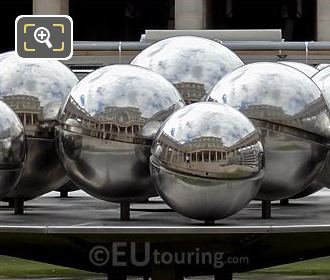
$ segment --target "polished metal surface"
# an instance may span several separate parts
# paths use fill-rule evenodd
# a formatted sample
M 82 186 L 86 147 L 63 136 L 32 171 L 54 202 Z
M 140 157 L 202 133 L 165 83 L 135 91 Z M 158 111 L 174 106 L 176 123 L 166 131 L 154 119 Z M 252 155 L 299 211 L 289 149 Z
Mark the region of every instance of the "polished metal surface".
M 321 70 L 322 70 L 327 67 L 330 66 L 330 64 L 326 63 L 322 63 L 318 65 L 317 64 L 316 69 L 320 71 Z
M 319 70 L 307 64 L 298 62 L 290 61 L 282 61 L 278 63 L 282 64 L 287 65 L 292 67 L 300 71 L 309 77 L 311 77 L 315 75 L 318 71 Z
M 0 55 L 0 98 L 14 110 L 23 123 L 26 136 L 27 148 L 27 159 L 22 176 L 17 186 L 8 194 L 7 198 L 15 198 L 30 199 L 56 189 L 68 180 L 57 155 L 54 137 L 54 128 L 57 122 L 57 118 L 61 104 L 72 88 L 78 81 L 74 74 L 65 66 L 58 61 L 52 60 L 24 59 L 20 58 L 13 52 L 9 52 Z
M 312 77 L 312 79 L 317 86 L 318 86 L 322 93 L 327 103 L 330 104 L 330 67 L 325 67 Z
M 228 105 L 222 104 L 201 102 L 184 107 L 171 115 L 158 132 L 153 143 L 151 151 L 150 167 L 155 181 L 157 191 L 167 204 L 182 215 L 199 220 L 210 221 L 220 219 L 231 215 L 243 208 L 254 198 L 260 188 L 263 175 L 263 148 L 256 129 L 246 117 Z
M 323 65 L 319 65 L 319 66 L 315 68 L 309 65 L 302 63 L 289 61 L 279 62 L 283 64 L 293 67 L 307 75 L 307 76 L 311 78 L 312 77 L 322 69 L 328 66 L 327 64 Z M 294 199 L 298 199 L 312 194 L 320 190 L 324 187 L 318 182 L 315 181 L 309 185 L 308 188 L 292 197 L 290 198 Z
M 215 101 L 228 104 L 241 111 L 258 127 L 265 150 L 265 175 L 262 187 L 257 197 L 266 200 L 274 200 L 287 198 L 304 191 L 315 178 L 323 166 L 328 150 L 327 144 L 330 130 L 329 121 L 329 111 L 328 106 L 316 84 L 304 74 L 288 66 L 274 63 L 254 63 L 240 68 L 223 78 L 215 87 L 207 98 L 208 101 Z
M 150 69 L 162 75 L 177 87 L 187 104 L 197 102 L 205 95 L 210 92 L 216 83 L 226 74 L 243 65 L 243 63 L 237 55 L 219 43 L 204 38 L 189 36 L 179 36 L 160 41 L 143 50 L 130 64 L 138 65 Z
M 6 196 L 6 199 L 10 199 L 21 198 L 26 200 L 34 198 L 50 191 L 55 190 L 66 183 L 68 179 L 64 170 L 60 163 L 56 150 L 55 141 L 54 139 L 49 139 L 26 137 L 27 153 L 27 158 L 22 177 L 17 186 L 10 191 Z
M 21 122 L 15 113 L 4 103 L 0 100 L 0 199 L 7 195 L 7 194 L 18 182 L 21 176 L 24 165 L 25 164 L 26 154 L 25 138 L 23 126 Z
M 317 85 L 320 89 L 328 105 L 330 105 L 330 67 L 326 67 L 329 65 L 323 67 L 317 74 L 312 77 L 312 79 Z M 317 185 L 321 187 L 325 187 L 330 188 L 330 154 L 328 154 L 327 158 L 326 163 L 322 171 L 313 183 L 313 184 Z
M 149 159 L 151 143 L 162 122 L 173 112 L 184 105 L 184 101 L 174 86 L 160 75 L 142 67 L 130 65 L 114 65 L 99 69 L 85 77 L 73 90 L 63 106 L 60 116 L 61 127 L 57 138 L 60 157 L 71 180 L 86 192 L 101 199 L 116 202 L 142 200 L 155 194 L 149 171 Z
M 67 182 L 62 186 L 58 189 L 55 191 L 62 192 L 71 192 L 79 190 L 79 187 L 78 187 L 70 180 Z

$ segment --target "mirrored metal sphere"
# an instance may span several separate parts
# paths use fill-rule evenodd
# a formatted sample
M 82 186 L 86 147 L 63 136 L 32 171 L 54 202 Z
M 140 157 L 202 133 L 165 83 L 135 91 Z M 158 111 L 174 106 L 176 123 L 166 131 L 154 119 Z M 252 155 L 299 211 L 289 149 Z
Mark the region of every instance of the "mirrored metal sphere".
M 257 131 L 249 120 L 238 111 L 227 105 L 222 104 L 201 102 L 187 106 L 179 110 L 169 117 L 159 131 L 153 143 L 150 161 L 151 170 L 154 176 L 158 193 L 172 208 L 183 215 L 198 220 L 211 221 L 224 218 L 237 212 L 249 203 L 255 196 L 260 188 L 263 174 L 263 149 Z
M 318 71 L 317 69 L 307 64 L 302 63 L 298 62 L 290 61 L 283 61 L 278 63 L 283 64 L 289 66 L 290 66 L 300 71 L 309 77 L 311 77 L 315 75 Z
M 60 156 L 65 167 L 72 181 L 85 191 L 90 194 L 101 199 L 116 202 L 127 202 L 145 199 L 155 194 L 149 170 L 149 160 L 151 143 L 162 122 L 173 112 L 184 105 L 183 99 L 173 85 L 161 76 L 145 68 L 129 65 L 114 65 L 99 69 L 85 77 L 72 91 L 64 106 L 60 116 L 62 125 L 58 140 Z
M 302 72 L 310 78 L 316 74 L 319 70 L 311 66 L 304 63 L 289 61 L 284 61 L 279 63 L 290 66 Z M 313 183 L 310 185 L 309 185 L 307 189 L 306 189 L 302 192 L 297 194 L 293 197 L 290 198 L 292 199 L 296 199 L 304 197 L 312 194 L 322 189 L 322 186 L 319 186 Z
M 328 105 L 330 104 L 330 67 L 324 67 L 322 71 L 321 69 L 317 74 L 312 77 L 313 80 L 317 85 L 320 89 Z M 313 183 L 313 184 L 318 186 L 321 187 L 325 187 L 330 188 L 330 154 L 328 154 L 325 166 L 324 167 L 321 172 L 318 176 Z
M 265 175 L 262 187 L 257 197 L 266 200 L 274 200 L 288 198 L 306 189 L 320 171 L 323 165 L 328 149 L 327 144 L 330 133 L 329 118 L 329 109 L 320 91 L 314 82 L 305 75 L 289 66 L 273 63 L 254 63 L 242 67 L 229 74 L 218 83 L 207 98 L 208 101 L 215 101 L 228 104 L 244 113 L 258 128 L 261 135 L 265 151 Z
M 27 144 L 27 159 L 22 177 L 16 188 L 9 193 L 7 199 L 15 198 L 30 199 L 56 189 L 65 183 L 68 179 L 57 155 L 54 137 L 54 129 L 61 102 L 68 94 L 72 88 L 78 81 L 74 74 L 65 66 L 60 62 L 52 60 L 22 59 L 17 56 L 14 52 L 11 52 L 0 55 L 0 98 L 14 110 L 23 123 L 25 131 Z
M 209 93 L 218 81 L 226 74 L 243 65 L 243 63 L 237 55 L 224 46 L 214 41 L 203 38 L 191 36 L 177 36 L 157 42 L 140 53 L 130 64 L 138 65 L 150 69 L 160 74 L 174 84 L 181 94 L 187 104 L 198 102 L 204 96 Z
M 23 167 L 25 162 L 26 154 L 25 139 L 23 126 L 21 122 L 15 113 L 4 103 L 0 100 L 0 199 L 4 198 L 7 194 L 18 182 L 22 173 Z

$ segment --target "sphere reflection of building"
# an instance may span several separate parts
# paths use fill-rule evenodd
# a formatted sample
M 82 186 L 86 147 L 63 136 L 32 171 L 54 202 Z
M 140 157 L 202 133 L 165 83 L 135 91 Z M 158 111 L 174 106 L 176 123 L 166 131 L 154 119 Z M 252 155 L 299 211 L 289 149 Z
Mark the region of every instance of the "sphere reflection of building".
M 214 86 L 221 78 L 235 69 L 243 65 L 243 63 L 237 55 L 224 46 L 214 41 L 203 38 L 191 36 L 179 36 L 170 38 L 157 42 L 144 50 L 130 63 L 132 64 L 144 67 L 150 69 L 163 76 L 176 86 L 187 104 L 197 102 L 208 93 L 211 91 Z
M 64 166 L 73 182 L 89 194 L 104 200 L 118 202 L 127 202 L 143 200 L 155 194 L 149 171 L 149 159 L 151 142 L 161 123 L 173 112 L 184 105 L 183 99 L 173 85 L 159 75 L 145 68 L 129 65 L 114 65 L 99 69 L 87 76 L 73 89 L 60 114 L 61 127 L 58 140 L 59 152 Z
M 186 216 L 197 220 L 211 221 L 223 218 L 233 214 L 245 206 L 257 193 L 260 187 L 263 174 L 263 149 L 257 131 L 245 116 L 229 106 L 212 103 L 197 103 L 185 107 L 176 112 L 169 117 L 159 131 L 153 143 L 152 154 L 150 161 L 151 169 L 154 175 L 158 193 L 173 209 Z
M 245 137 L 230 147 L 224 146 L 221 138 L 213 137 L 201 137 L 193 139 L 189 142 L 183 144 L 175 141 L 175 140 L 164 133 L 158 138 L 158 142 L 162 147 L 162 153 L 158 155 L 161 158 L 175 168 L 176 170 L 184 172 L 188 170 L 201 175 L 206 173 L 210 174 L 211 172 L 216 173 L 219 166 L 225 166 L 231 164 L 240 164 L 244 165 L 249 164 L 254 165 L 258 163 L 259 159 L 254 147 L 259 141 L 258 135 L 254 133 Z
M 117 139 L 125 140 L 127 142 L 133 142 L 134 137 L 136 137 L 146 121 L 146 119 L 142 118 L 142 114 L 139 108 L 131 107 L 122 107 L 108 106 L 104 108 L 104 112 L 95 114 L 95 118 L 99 125 L 99 130 L 102 130 L 103 138 L 107 139 L 111 139 L 111 135 Z
M 214 88 L 206 99 L 210 101 L 225 102 L 241 111 L 253 121 L 260 131 L 265 149 L 265 174 L 263 186 L 258 194 L 258 198 L 266 200 L 274 200 L 287 198 L 295 195 L 305 190 L 318 174 L 323 166 L 328 149 L 326 145 L 330 134 L 329 117 L 329 109 L 318 87 L 304 74 L 288 66 L 272 63 L 254 63 L 242 67 L 225 76 Z
M 192 103 L 199 102 L 202 98 L 202 97 L 206 95 L 206 92 L 205 87 L 203 84 L 188 82 L 181 82 L 183 83 L 177 83 L 173 85 L 178 89 L 178 90 L 186 102 L 186 104 L 190 104 Z
M 33 136 L 37 136 L 36 133 L 38 126 L 40 115 L 42 112 L 39 99 L 37 97 L 24 95 L 11 95 L 2 97 L 2 100 L 14 110 L 22 122 L 24 126 L 25 130 L 27 134 Z
M 61 102 L 67 95 L 78 80 L 75 76 L 68 68 L 58 61 L 50 60 L 24 59 L 19 58 L 14 52 L 8 52 L 0 55 L 0 98 L 10 106 L 17 114 L 23 123 L 25 130 L 27 145 L 27 159 L 21 179 L 18 184 L 8 195 L 6 199 L 10 200 L 15 199 L 24 200 L 31 199 L 58 188 L 68 180 L 64 170 L 60 163 L 56 150 L 54 136 L 54 131 Z M 35 176 L 38 174 L 42 174 L 42 176 Z

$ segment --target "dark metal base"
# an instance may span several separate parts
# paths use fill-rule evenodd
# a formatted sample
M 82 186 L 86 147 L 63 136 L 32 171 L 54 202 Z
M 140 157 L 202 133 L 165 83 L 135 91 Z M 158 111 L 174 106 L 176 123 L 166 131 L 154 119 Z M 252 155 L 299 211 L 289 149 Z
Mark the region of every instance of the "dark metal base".
M 117 203 L 111 203 L 84 196 L 71 200 L 63 200 L 52 197 L 43 197 L 24 202 L 29 208 L 29 214 L 23 217 L 12 214 L 12 210 L 5 207 L 1 209 L 0 240 L 2 254 L 85 270 L 108 274 L 108 279 L 124 279 L 128 276 L 135 276 L 160 280 L 164 279 L 175 280 L 191 276 L 214 275 L 215 279 L 231 280 L 232 274 L 329 255 L 330 249 L 330 224 L 329 220 L 330 202 L 330 195 L 319 195 L 298 200 L 289 207 L 279 207 L 278 203 L 272 210 L 274 219 L 266 220 L 260 219 L 260 202 L 254 201 L 235 215 L 219 221 L 213 226 L 207 226 L 182 216 L 175 212 L 134 212 L 134 218 L 127 222 L 121 220 Z M 130 261 L 134 255 L 139 262 L 145 259 L 145 243 L 150 245 L 151 253 L 156 251 L 164 254 L 202 252 L 209 254 L 220 254 L 224 265 L 221 269 L 208 262 L 204 266 L 201 262 L 192 264 L 160 264 L 151 259 L 147 266 L 135 266 Z M 128 260 L 128 265 L 123 267 L 114 266 L 111 262 L 104 266 L 94 265 L 91 253 L 94 247 L 107 248 L 111 254 L 115 243 L 125 252 L 124 260 Z M 153 201 L 147 204 L 131 204 L 133 209 L 168 209 L 161 201 Z M 234 256 L 241 261 L 231 265 L 226 261 Z M 124 204 L 121 208 L 128 214 L 129 204 Z M 130 246 L 136 244 L 136 254 L 130 250 Z M 16 201 L 15 206 L 23 206 L 22 201 Z M 269 210 L 269 201 L 264 208 Z M 105 256 L 101 253 L 97 257 Z

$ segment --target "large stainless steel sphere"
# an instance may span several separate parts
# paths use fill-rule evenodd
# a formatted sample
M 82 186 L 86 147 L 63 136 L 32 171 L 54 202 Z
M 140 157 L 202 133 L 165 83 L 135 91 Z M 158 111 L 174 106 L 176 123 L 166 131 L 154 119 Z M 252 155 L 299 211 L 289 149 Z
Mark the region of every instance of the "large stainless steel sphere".
M 25 138 L 23 126 L 21 122 L 15 113 L 4 103 L 0 100 L 0 199 L 4 198 L 17 184 L 21 176 L 26 157 L 26 153 Z
M 207 99 L 230 105 L 244 113 L 258 128 L 262 139 L 265 151 L 265 175 L 262 187 L 257 198 L 265 200 L 276 200 L 290 197 L 305 190 L 318 174 L 323 166 L 328 150 L 327 142 L 330 134 L 329 117 L 329 108 L 316 84 L 304 74 L 291 67 L 275 63 L 254 63 L 242 67 L 229 74 L 218 83 L 210 94 Z
M 191 36 L 174 37 L 157 42 L 140 53 L 130 64 L 138 65 L 150 69 L 160 74 L 170 81 L 179 90 L 187 104 L 199 102 L 202 97 L 209 93 L 218 81 L 226 74 L 243 65 L 243 63 L 237 55 L 224 46 L 214 41 L 203 38 Z
M 311 78 L 311 77 L 315 75 L 319 70 L 307 64 L 298 62 L 290 61 L 284 61 L 279 63 L 290 66 L 300 71 L 306 75 Z M 323 188 L 323 187 L 313 183 L 310 185 L 309 185 L 307 189 L 306 189 L 302 192 L 297 194 L 293 197 L 290 198 L 295 199 L 296 199 L 304 197 L 312 194 L 318 191 Z
M 71 180 L 82 189 L 93 196 L 105 200 L 115 202 L 127 202 L 143 200 L 155 194 L 149 170 L 149 160 L 151 143 L 162 122 L 174 111 L 185 105 L 182 97 L 172 84 L 160 75 L 142 67 L 127 65 L 112 65 L 95 71 L 84 78 L 72 91 L 64 106 L 60 116 L 62 126 L 59 133 L 58 142 L 60 157 Z
M 242 114 L 228 105 L 206 102 L 202 102 L 186 106 L 169 117 L 157 134 L 152 147 L 152 155 L 150 159 L 150 166 L 156 182 L 156 187 L 159 194 L 169 206 L 183 215 L 197 220 L 212 221 L 232 215 L 247 205 L 256 195 L 260 188 L 263 175 L 263 148 L 256 129 L 248 119 Z
M 319 70 L 307 64 L 298 62 L 290 61 L 283 61 L 278 63 L 283 64 L 289 66 L 290 66 L 300 71 L 309 77 L 311 77 L 315 75 L 318 71 Z
M 317 73 L 317 74 L 312 77 L 312 80 L 317 84 L 321 91 L 327 103 L 330 104 L 330 67 L 324 67 L 324 68 Z M 328 154 L 326 162 L 322 171 L 312 184 L 322 187 L 325 187 L 330 188 L 330 154 Z
M 31 199 L 50 191 L 55 190 L 68 181 L 68 179 L 57 155 L 54 137 L 54 129 L 59 110 L 62 100 L 66 97 L 78 80 L 72 72 L 60 62 L 51 60 L 21 59 L 14 52 L 11 52 L 0 55 L 0 96 L 1 100 L 8 104 L 17 114 L 23 123 L 25 130 L 27 146 L 27 159 L 22 177 L 16 187 L 7 196 L 8 199 Z

